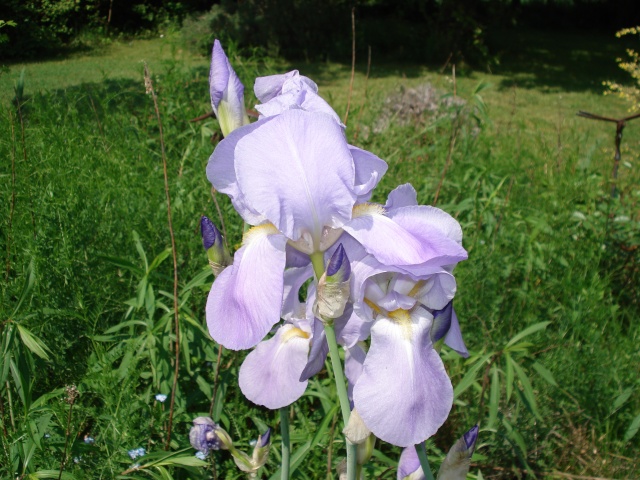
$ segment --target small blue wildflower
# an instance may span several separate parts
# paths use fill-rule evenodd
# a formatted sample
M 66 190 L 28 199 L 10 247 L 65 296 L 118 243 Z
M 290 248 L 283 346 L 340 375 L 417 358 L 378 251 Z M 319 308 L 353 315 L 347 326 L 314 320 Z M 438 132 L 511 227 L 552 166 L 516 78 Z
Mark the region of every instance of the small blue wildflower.
M 146 452 L 144 448 L 140 447 L 140 448 L 130 450 L 127 452 L 131 459 L 133 460 L 139 457 L 144 456 Z
M 157 394 L 156 393 L 155 398 L 157 401 L 162 403 L 165 402 L 168 397 L 164 394 Z
M 197 451 L 194 456 L 201 460 L 205 460 L 207 456 L 204 452 L 200 451 Z
M 85 435 L 84 438 L 84 442 L 85 444 L 89 444 L 91 445 L 95 443 L 95 439 L 89 435 Z
M 45 439 L 48 439 L 52 436 L 48 433 L 45 433 L 44 436 Z
M 73 462 L 77 464 L 82 460 L 82 457 L 80 456 L 76 457 L 73 457 Z

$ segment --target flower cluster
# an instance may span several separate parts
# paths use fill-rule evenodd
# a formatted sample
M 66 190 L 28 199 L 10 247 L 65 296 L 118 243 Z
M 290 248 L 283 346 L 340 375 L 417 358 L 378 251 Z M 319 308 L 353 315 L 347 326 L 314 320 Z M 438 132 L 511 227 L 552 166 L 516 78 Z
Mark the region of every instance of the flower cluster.
M 247 357 L 239 371 L 240 390 L 254 403 L 275 409 L 289 405 L 303 395 L 309 378 L 322 370 L 328 350 L 324 324 L 333 324 L 338 342 L 345 350 L 345 371 L 353 410 L 366 431 L 383 440 L 405 448 L 422 442 L 434 434 L 447 418 L 453 402 L 453 388 L 436 347 L 440 340 L 462 355 L 467 355 L 452 302 L 457 286 L 452 272 L 457 263 L 467 258 L 458 221 L 438 208 L 418 204 L 416 190 L 408 183 L 390 192 L 385 204 L 371 203 L 372 192 L 388 168 L 386 163 L 374 154 L 348 144 L 340 118 L 318 94 L 317 84 L 296 72 L 257 78 L 255 84 L 259 121 L 249 124 L 244 117 L 243 90 L 217 40 L 212 59 L 211 96 L 217 106 L 217 115 L 225 135 L 209 159 L 206 174 L 215 189 L 229 196 L 237 212 L 250 227 L 232 260 L 223 249 L 220 233 L 203 220 L 206 248 L 217 275 L 209 295 L 205 311 L 211 338 L 232 350 L 255 348 Z M 300 290 L 306 285 L 306 302 L 299 301 Z

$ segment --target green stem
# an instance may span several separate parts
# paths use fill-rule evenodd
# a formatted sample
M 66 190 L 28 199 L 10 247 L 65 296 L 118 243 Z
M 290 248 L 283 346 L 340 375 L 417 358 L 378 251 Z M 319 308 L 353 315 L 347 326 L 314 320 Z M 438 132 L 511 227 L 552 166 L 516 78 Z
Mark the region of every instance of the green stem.
M 344 375 L 337 342 L 332 320 L 322 319 L 324 325 L 324 329 L 329 349 L 332 368 L 344 424 L 345 428 L 348 423 L 351 411 L 348 396 L 346 382 Z M 356 480 L 357 476 L 357 445 L 352 443 L 345 438 L 347 454 L 347 480 Z M 314 271 L 317 281 L 325 272 L 323 253 L 317 252 L 310 256 Z
M 338 396 L 340 403 L 342 415 L 345 427 L 348 423 L 350 415 L 350 407 L 345 379 L 343 371 L 338 347 L 334 327 L 331 325 L 325 323 L 324 329 L 329 349 L 331 362 Z
M 283 480 L 289 480 L 290 470 L 290 445 L 289 428 L 288 407 L 283 407 L 279 409 L 280 415 L 282 446 L 281 478 Z
M 420 460 L 420 464 L 424 473 L 426 480 L 434 480 L 434 477 L 432 473 L 430 468 L 426 450 L 425 441 L 414 446 L 416 450 L 419 460 Z
M 324 262 L 324 255 L 320 252 L 316 252 L 312 254 L 311 253 L 310 257 L 313 267 L 315 275 L 318 281 L 325 271 Z

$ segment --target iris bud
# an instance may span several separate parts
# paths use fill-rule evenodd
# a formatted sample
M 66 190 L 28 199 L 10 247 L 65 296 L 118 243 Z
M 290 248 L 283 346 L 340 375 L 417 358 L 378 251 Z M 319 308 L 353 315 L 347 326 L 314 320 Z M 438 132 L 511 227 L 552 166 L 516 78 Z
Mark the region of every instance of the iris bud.
M 451 448 L 442 464 L 438 473 L 437 480 L 464 480 L 469 470 L 471 458 L 473 454 L 478 435 L 479 428 L 476 424 L 460 438 Z
M 252 461 L 253 465 L 256 470 L 263 466 L 267 462 L 269 453 L 270 445 L 270 436 L 271 432 L 270 427 L 264 434 L 260 435 L 257 441 L 253 451 L 252 457 Z
M 333 254 L 329 261 L 326 272 L 322 276 L 318 282 L 316 300 L 314 307 L 314 314 L 324 322 L 330 321 L 341 316 L 343 313 L 350 294 L 350 287 L 349 283 L 351 272 L 350 263 L 343 246 L 340 244 Z
M 200 222 L 203 245 L 207 253 L 209 263 L 213 270 L 216 277 L 227 266 L 231 263 L 231 258 L 224 244 L 223 238 L 220 232 L 207 216 L 202 216 Z

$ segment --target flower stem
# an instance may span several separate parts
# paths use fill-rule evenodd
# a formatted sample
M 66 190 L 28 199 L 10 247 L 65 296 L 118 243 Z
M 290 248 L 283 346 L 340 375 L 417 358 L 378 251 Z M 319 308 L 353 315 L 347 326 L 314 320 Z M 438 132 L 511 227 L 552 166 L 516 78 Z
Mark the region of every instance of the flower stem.
M 324 326 L 325 333 L 329 347 L 331 361 L 336 387 L 341 408 L 344 425 L 346 427 L 348 423 L 350 415 L 350 406 L 345 379 L 342 367 L 334 328 L 332 324 L 325 323 Z M 352 443 L 345 438 L 347 454 L 347 480 L 355 480 L 357 467 L 357 445 Z
M 332 320 L 323 319 L 324 329 L 329 349 L 332 368 L 343 419 L 344 427 L 347 426 L 351 412 L 346 383 L 344 375 L 337 342 Z M 347 454 L 347 480 L 356 480 L 357 460 L 357 445 L 352 443 L 345 438 Z M 325 270 L 324 263 L 324 255 L 320 252 L 316 252 L 310 255 L 314 271 L 317 281 L 323 275 Z
M 280 417 L 282 444 L 281 480 L 289 480 L 290 473 L 290 447 L 288 407 L 283 407 L 279 409 Z
M 325 324 L 324 328 L 327 340 L 329 346 L 330 356 L 338 396 L 340 403 L 342 415 L 345 426 L 348 424 L 350 413 L 350 407 L 346 384 L 339 355 L 339 351 L 336 338 L 335 331 L 332 325 Z
M 426 480 L 434 480 L 434 477 L 432 473 L 430 468 L 426 450 L 425 441 L 416 445 L 415 446 L 416 451 L 423 471 L 425 476 Z

